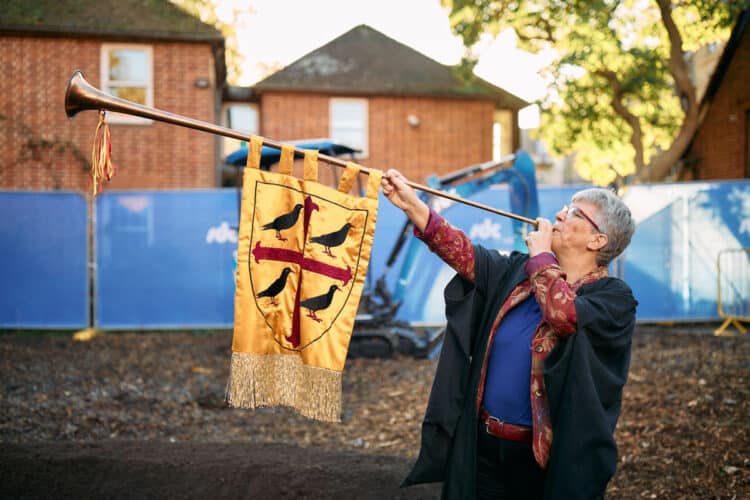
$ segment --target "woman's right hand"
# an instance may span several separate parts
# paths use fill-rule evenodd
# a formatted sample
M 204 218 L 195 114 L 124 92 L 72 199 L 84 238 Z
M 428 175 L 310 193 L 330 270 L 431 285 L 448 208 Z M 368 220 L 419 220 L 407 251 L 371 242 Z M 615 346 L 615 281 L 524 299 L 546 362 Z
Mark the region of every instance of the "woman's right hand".
M 407 180 L 401 173 L 394 169 L 389 169 L 383 177 L 381 183 L 384 195 L 397 207 L 405 211 L 413 209 L 422 202 L 418 197 L 415 191 L 407 184 Z
M 429 220 L 429 208 L 417 195 L 414 189 L 409 186 L 405 177 L 399 171 L 390 168 L 383 177 L 381 182 L 383 193 L 393 205 L 403 210 L 416 226 L 418 230 L 423 231 Z

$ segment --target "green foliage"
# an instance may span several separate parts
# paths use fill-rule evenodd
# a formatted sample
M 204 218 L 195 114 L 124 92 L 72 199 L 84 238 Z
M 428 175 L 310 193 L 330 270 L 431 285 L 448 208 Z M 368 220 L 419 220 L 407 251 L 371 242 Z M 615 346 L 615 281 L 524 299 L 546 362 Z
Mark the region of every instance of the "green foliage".
M 478 61 L 474 58 L 469 55 L 464 56 L 459 64 L 452 67 L 454 75 L 467 84 L 475 80 L 474 69 Z
M 203 22 L 214 26 L 221 31 L 225 39 L 225 46 L 227 70 L 227 81 L 232 84 L 238 81 L 242 73 L 242 68 L 244 61 L 244 57 L 239 50 L 239 45 L 235 28 L 236 22 L 240 16 L 252 12 L 252 8 L 249 4 L 241 9 L 234 9 L 232 13 L 232 19 L 228 21 L 224 21 L 220 19 L 217 13 L 217 8 L 220 0 L 169 0 L 174 4 L 179 6 L 188 12 L 200 18 Z
M 541 136 L 557 154 L 576 154 L 576 167 L 583 177 L 599 184 L 609 183 L 617 175 L 637 174 L 632 124 L 613 108 L 613 101 L 619 100 L 640 126 L 644 165 L 671 145 L 685 118 L 670 61 L 670 39 L 656 2 L 643 0 L 442 0 L 443 5 L 451 7 L 451 24 L 469 48 L 485 33 L 495 34 L 512 27 L 518 35 L 520 48 L 534 52 L 554 47 L 557 57 L 543 74 L 550 82 L 549 95 L 539 103 L 542 109 Z M 739 14 L 750 5 L 750 0 L 689 0 L 673 3 L 671 13 L 682 38 L 681 52 L 694 51 L 709 43 L 726 41 Z

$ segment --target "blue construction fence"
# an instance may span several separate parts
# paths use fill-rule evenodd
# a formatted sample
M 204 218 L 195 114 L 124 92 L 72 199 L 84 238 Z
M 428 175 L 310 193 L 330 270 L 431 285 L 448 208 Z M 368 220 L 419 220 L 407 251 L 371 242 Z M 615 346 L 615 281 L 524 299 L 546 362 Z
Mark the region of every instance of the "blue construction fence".
M 76 329 L 91 326 L 104 329 L 232 328 L 239 206 L 237 192 L 231 188 L 214 190 L 105 192 L 96 198 L 91 211 L 93 246 L 87 241 L 88 209 L 86 198 L 78 193 L 46 192 L 0 192 L 0 328 Z M 630 246 L 611 267 L 611 272 L 629 282 L 639 302 L 639 321 L 690 321 L 717 320 L 717 256 L 724 249 L 750 247 L 750 180 L 642 185 L 630 187 L 623 196 L 639 224 Z M 383 276 L 388 290 L 402 299 L 396 318 L 416 324 L 444 323 L 442 289 L 454 273 L 412 236 L 390 268 L 385 264 L 405 221 L 403 214 L 382 198 L 366 289 Z M 456 203 L 444 209 L 443 215 L 478 243 L 504 252 L 515 248 L 511 220 Z M 539 187 L 540 214 L 551 219 L 576 191 L 589 186 Z M 499 185 L 474 194 L 470 199 L 504 210 L 511 210 L 507 187 Z

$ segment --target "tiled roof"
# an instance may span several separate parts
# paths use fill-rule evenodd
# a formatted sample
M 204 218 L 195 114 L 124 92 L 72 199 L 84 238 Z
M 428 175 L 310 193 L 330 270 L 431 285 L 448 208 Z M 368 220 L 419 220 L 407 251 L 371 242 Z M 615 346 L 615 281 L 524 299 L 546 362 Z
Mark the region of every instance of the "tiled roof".
M 299 59 L 288 66 L 254 85 L 253 89 L 258 92 L 270 91 L 289 91 L 335 93 L 365 95 L 398 95 L 456 97 L 494 100 L 500 108 L 519 109 L 527 105 L 526 101 L 477 77 L 467 82 L 459 77 L 455 67 L 443 65 L 407 46 L 394 40 L 366 25 L 360 25 Z
M 222 33 L 214 27 L 207 24 L 166 0 L 2 0 L 0 11 L 0 33 L 45 34 L 52 35 L 116 37 L 134 39 L 159 39 L 214 42 L 219 43 L 223 41 Z

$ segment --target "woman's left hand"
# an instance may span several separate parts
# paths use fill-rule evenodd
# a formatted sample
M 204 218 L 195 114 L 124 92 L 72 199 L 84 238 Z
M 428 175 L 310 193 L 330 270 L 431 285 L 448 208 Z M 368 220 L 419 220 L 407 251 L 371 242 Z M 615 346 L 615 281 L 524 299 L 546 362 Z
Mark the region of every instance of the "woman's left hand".
M 538 226 L 536 230 L 528 233 L 525 239 L 529 252 L 530 257 L 546 252 L 551 252 L 552 229 L 552 225 L 549 220 L 542 218 L 537 218 Z

